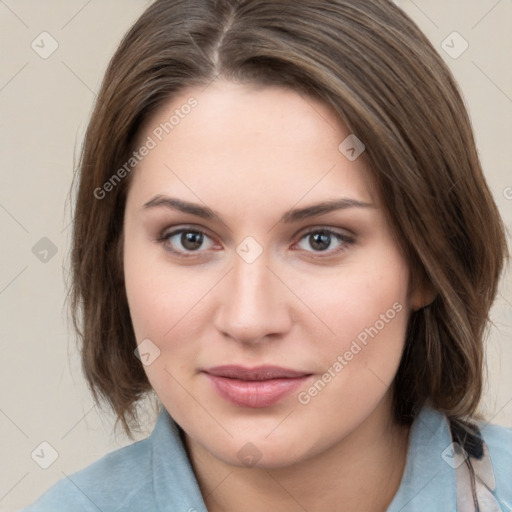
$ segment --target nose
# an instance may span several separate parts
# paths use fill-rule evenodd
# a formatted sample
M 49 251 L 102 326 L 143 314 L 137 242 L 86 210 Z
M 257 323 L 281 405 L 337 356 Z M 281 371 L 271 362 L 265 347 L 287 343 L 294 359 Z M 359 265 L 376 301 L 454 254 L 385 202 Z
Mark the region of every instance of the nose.
M 267 260 L 262 255 L 255 262 L 248 263 L 236 255 L 234 267 L 225 280 L 223 284 L 215 321 L 215 325 L 219 332 L 239 342 L 252 344 L 275 337 L 288 331 L 291 327 L 292 321 L 288 307 L 286 289 L 276 276 L 267 266 Z

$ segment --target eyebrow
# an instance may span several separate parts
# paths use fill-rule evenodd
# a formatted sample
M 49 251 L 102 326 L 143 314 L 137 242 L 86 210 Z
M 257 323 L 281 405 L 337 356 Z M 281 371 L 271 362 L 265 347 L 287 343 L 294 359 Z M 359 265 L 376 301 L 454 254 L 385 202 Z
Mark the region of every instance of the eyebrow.
M 338 198 L 321 202 L 307 207 L 290 209 L 283 214 L 279 222 L 284 223 L 292 223 L 312 217 L 317 216 L 338 210 L 343 210 L 351 208 L 376 208 L 373 204 L 349 198 Z M 159 207 L 164 207 L 190 214 L 209 220 L 216 220 L 223 223 L 221 216 L 209 207 L 175 198 L 159 195 L 157 195 L 143 205 L 143 209 L 147 209 Z

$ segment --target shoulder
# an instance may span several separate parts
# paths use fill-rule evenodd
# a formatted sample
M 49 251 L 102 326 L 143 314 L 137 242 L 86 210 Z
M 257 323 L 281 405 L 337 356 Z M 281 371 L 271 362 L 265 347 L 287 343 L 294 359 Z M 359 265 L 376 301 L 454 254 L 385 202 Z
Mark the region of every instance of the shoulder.
M 58 512 L 62 511 L 85 512 L 93 511 L 112 512 L 123 509 L 128 503 L 133 507 L 139 502 L 145 505 L 138 510 L 151 510 L 152 488 L 152 452 L 149 438 L 137 442 L 108 454 L 89 466 L 75 473 L 61 479 L 44 494 L 32 505 L 19 512 Z
M 153 512 L 157 510 L 197 510 L 206 511 L 199 486 L 182 440 L 180 428 L 163 407 L 150 436 L 144 440 L 112 452 L 86 468 L 62 479 L 49 490 L 35 503 L 21 512 L 118 512 L 132 510 L 139 512 Z
M 508 428 L 496 425 L 485 425 L 481 430 L 482 436 L 488 448 L 489 453 L 495 476 L 497 496 L 512 510 L 512 428 Z

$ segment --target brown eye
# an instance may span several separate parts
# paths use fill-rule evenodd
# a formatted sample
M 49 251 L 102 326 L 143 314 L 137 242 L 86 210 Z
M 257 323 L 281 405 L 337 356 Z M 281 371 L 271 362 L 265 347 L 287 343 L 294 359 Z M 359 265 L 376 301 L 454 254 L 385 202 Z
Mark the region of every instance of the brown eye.
M 186 256 L 190 253 L 201 253 L 206 252 L 200 249 L 210 249 L 214 244 L 210 237 L 203 232 L 199 230 L 187 228 L 181 228 L 162 235 L 159 240 L 164 246 L 165 249 L 176 254 Z
M 301 249 L 310 253 L 326 253 L 326 255 L 331 255 L 347 249 L 346 248 L 355 241 L 350 237 L 341 233 L 326 229 L 318 229 L 304 234 L 297 245 Z
M 188 231 L 190 232 L 182 232 L 180 242 L 185 249 L 193 251 L 199 249 L 203 242 L 203 234 L 198 232 L 194 232 Z
M 332 240 L 330 234 L 326 233 L 317 233 L 309 235 L 309 243 L 312 248 L 317 251 L 322 251 L 328 249 L 330 245 Z

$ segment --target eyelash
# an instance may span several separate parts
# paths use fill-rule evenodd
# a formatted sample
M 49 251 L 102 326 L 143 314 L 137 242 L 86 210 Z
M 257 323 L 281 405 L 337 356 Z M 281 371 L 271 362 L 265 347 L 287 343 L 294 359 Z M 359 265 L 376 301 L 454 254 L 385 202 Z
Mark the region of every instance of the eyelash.
M 314 256 L 308 255 L 307 257 L 315 259 L 331 257 L 337 254 L 344 252 L 351 245 L 355 242 L 354 238 L 325 227 L 321 227 L 307 231 L 302 234 L 299 240 L 293 245 L 296 245 L 309 236 L 316 234 L 322 234 L 331 236 L 338 240 L 340 244 L 335 250 L 316 251 L 304 251 L 307 253 L 313 253 Z M 197 256 L 201 250 L 184 252 L 178 251 L 172 248 L 168 243 L 169 239 L 176 235 L 184 233 L 192 233 L 199 234 L 211 239 L 211 237 L 204 231 L 200 229 L 192 227 L 184 227 L 167 233 L 165 231 L 155 240 L 163 245 L 164 249 L 181 258 L 189 258 Z

